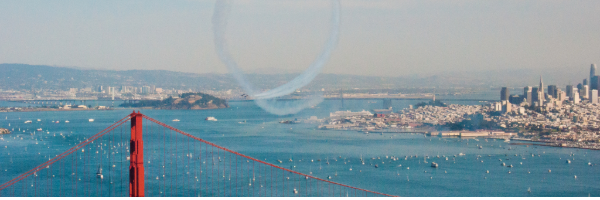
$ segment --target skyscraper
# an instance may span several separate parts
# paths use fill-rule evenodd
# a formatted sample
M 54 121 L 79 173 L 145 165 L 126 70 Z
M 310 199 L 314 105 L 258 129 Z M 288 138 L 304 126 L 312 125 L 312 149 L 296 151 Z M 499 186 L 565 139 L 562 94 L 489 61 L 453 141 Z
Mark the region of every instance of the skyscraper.
M 597 90 L 599 89 L 598 86 L 600 86 L 600 80 L 599 76 L 594 76 L 591 78 L 590 85 L 590 89 L 593 90 L 593 89 Z
M 589 89 L 589 85 L 584 85 L 582 89 L 580 91 L 580 96 L 584 99 L 589 99 L 590 92 Z
M 526 86 L 524 89 L 524 98 L 526 98 L 526 102 L 530 105 L 532 105 L 533 101 L 532 88 L 531 86 Z
M 557 89 L 556 85 L 548 85 L 548 92 L 547 90 L 548 95 L 554 97 L 552 98 L 557 98 Z
M 573 86 L 571 85 L 567 85 L 566 88 L 566 93 L 567 97 L 571 98 L 572 100 L 573 96 Z
M 588 79 L 583 79 L 583 85 L 588 85 Z
M 538 90 L 540 90 L 537 92 L 541 92 L 543 98 L 544 91 L 543 89 L 544 87 L 542 77 L 540 74 L 540 82 Z
M 508 101 L 509 99 L 509 91 L 507 87 L 502 87 L 501 92 L 501 99 L 499 100 L 504 101 Z
M 533 87 L 532 90 L 532 103 L 535 102 L 539 101 L 539 91 L 537 87 Z
M 596 66 L 595 64 L 591 64 L 590 71 L 590 82 L 592 79 L 592 77 L 596 76 Z

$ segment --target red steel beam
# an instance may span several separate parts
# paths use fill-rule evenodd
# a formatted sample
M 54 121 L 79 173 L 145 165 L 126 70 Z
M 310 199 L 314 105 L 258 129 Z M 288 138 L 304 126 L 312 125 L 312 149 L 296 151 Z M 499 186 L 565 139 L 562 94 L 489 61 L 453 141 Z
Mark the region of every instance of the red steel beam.
M 143 139 L 142 141 L 143 130 L 142 123 L 143 119 L 142 115 L 138 110 L 138 113 L 131 113 L 131 130 L 130 153 L 129 181 L 130 197 L 144 197 L 144 182 L 143 149 Z

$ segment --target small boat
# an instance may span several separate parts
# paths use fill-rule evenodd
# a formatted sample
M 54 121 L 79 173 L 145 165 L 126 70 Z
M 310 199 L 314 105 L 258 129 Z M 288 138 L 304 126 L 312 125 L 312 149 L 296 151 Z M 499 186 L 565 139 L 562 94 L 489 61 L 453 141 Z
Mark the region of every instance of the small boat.
M 489 173 L 489 170 L 486 170 L 486 173 Z
M 30 120 L 28 120 L 23 123 L 32 123 L 32 121 Z
M 97 177 L 102 179 L 103 177 L 102 173 L 102 169 L 100 165 L 99 165 L 97 173 L 96 172 Z
M 479 149 L 482 149 L 482 146 L 479 146 Z
M 527 191 L 530 193 L 531 193 L 531 191 L 530 186 Z
M 171 121 L 177 122 L 181 121 L 179 119 L 175 119 Z
M 378 168 L 378 165 L 376 163 L 375 168 Z
M 66 119 L 65 123 L 69 123 L 68 119 L 67 121 Z
M 42 131 L 42 128 L 38 128 L 37 131 Z
M 506 165 L 503 161 L 502 166 L 506 166 Z
M 42 121 L 40 120 L 42 119 L 37 119 L 38 122 Z
M 592 166 L 592 163 L 590 162 L 587 163 L 589 164 L 587 165 Z
M 242 121 L 244 122 L 239 122 L 237 123 L 242 124 L 246 123 L 246 120 Z
M 217 121 L 217 119 L 213 117 L 208 117 L 204 119 L 207 121 Z
M 432 162 L 431 165 L 431 167 L 436 168 L 438 168 L 438 164 L 436 162 Z
M 91 122 L 94 122 L 94 119 L 90 119 L 87 121 Z
M 569 164 L 572 162 L 569 160 L 567 160 L 566 163 Z

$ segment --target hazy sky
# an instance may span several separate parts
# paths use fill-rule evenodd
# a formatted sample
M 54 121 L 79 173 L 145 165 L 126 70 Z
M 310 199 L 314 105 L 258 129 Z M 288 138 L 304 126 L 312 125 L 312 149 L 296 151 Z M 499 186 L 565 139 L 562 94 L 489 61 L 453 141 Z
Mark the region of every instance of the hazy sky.
M 323 72 L 334 73 L 396 76 L 427 73 L 436 71 L 571 67 L 588 68 L 591 63 L 600 64 L 600 0 L 474 0 L 470 1 L 446 0 L 341 0 L 342 10 L 339 42 Z M 74 0 L 0 0 L 0 63 L 18 63 L 52 65 L 104 69 L 161 69 L 200 73 L 226 73 L 227 69 L 218 59 L 214 50 L 211 20 L 215 1 L 190 0 L 148 1 Z M 241 67 L 248 72 L 267 71 L 296 72 L 307 68 L 320 51 L 328 35 L 331 11 L 330 0 L 235 0 L 228 29 L 230 48 Z

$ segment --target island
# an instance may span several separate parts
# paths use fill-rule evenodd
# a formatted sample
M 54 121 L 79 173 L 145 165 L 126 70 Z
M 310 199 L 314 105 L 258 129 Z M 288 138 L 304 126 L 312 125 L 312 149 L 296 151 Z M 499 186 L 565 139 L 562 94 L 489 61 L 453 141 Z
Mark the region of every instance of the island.
M 142 100 L 138 102 L 134 103 L 124 103 L 119 105 L 121 107 L 149 108 L 158 109 L 181 110 L 187 109 L 190 110 L 208 109 L 212 109 L 229 108 L 227 101 L 208 94 L 200 93 L 185 93 L 176 98 L 170 97 L 163 100 Z

